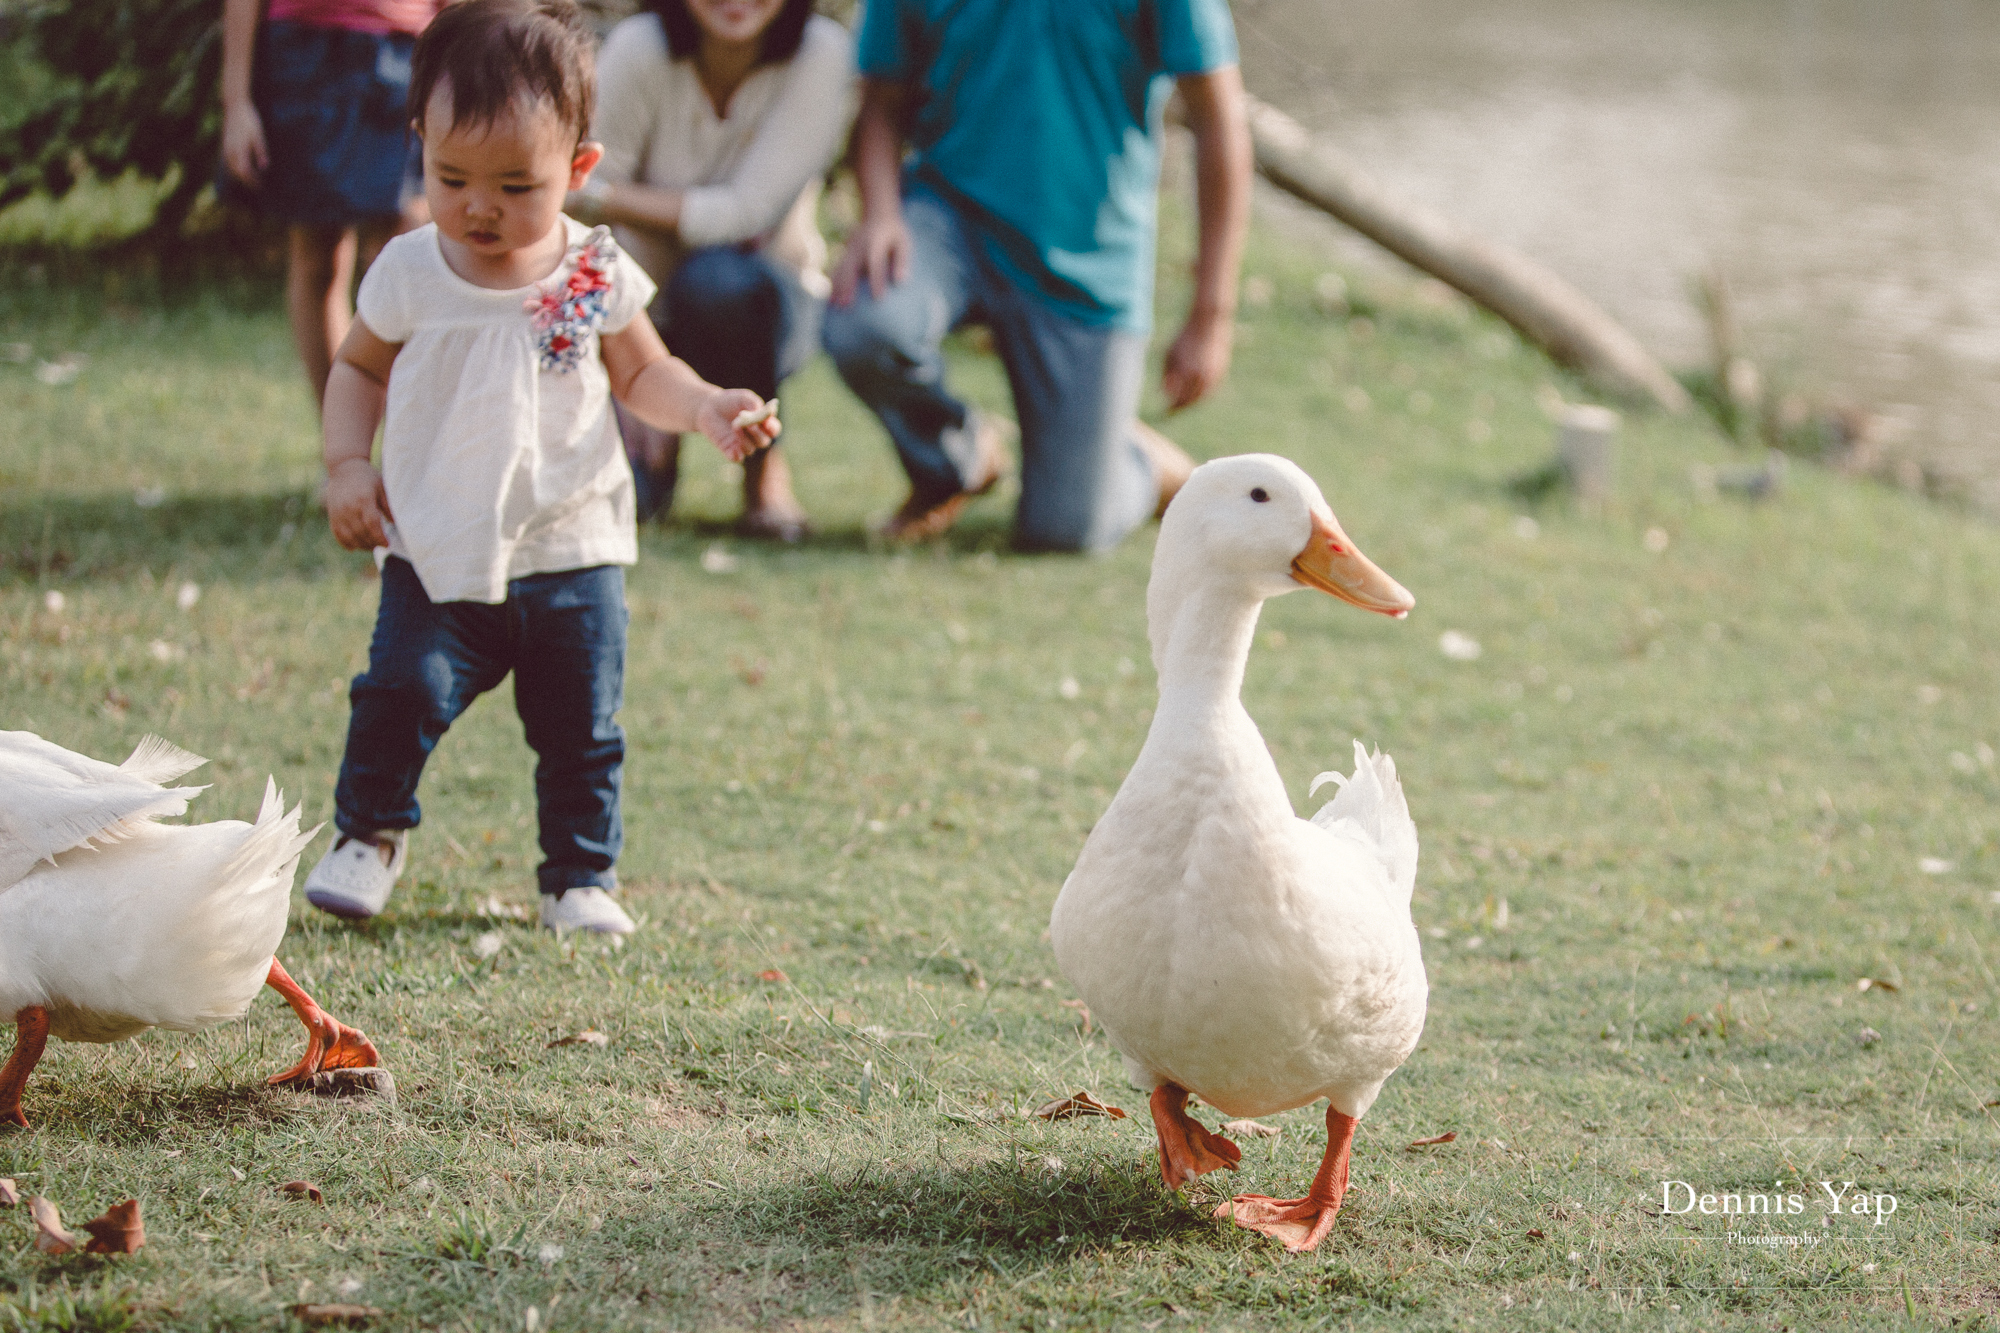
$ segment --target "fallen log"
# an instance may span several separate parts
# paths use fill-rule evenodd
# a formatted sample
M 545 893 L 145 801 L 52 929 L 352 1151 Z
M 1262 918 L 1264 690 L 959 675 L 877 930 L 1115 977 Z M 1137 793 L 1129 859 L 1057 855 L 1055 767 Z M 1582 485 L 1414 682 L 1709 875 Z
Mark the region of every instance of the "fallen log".
M 1245 95 L 1257 168 L 1271 183 L 1328 214 L 1502 318 L 1561 365 L 1572 368 L 1610 392 L 1649 401 L 1672 413 L 1691 405 L 1686 391 L 1630 333 L 1569 283 L 1527 257 L 1471 235 L 1444 218 L 1391 194 L 1338 150 L 1314 140 L 1300 124 L 1278 109 Z

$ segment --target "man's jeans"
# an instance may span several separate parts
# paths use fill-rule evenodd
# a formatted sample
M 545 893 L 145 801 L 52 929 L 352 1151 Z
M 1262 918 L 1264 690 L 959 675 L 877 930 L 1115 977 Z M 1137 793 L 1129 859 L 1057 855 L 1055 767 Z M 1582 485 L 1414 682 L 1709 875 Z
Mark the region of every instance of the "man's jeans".
M 864 282 L 852 305 L 828 310 L 823 341 L 847 385 L 882 419 L 919 499 L 939 500 L 968 487 L 977 456 L 972 412 L 945 388 L 942 338 L 961 323 L 983 323 L 990 329 L 1008 375 L 1021 431 L 1022 471 L 1014 540 L 1022 548 L 1075 551 L 1108 549 L 1154 513 L 1159 484 L 1132 434 L 1148 339 L 1138 332 L 1087 325 L 1057 313 L 1016 287 L 977 252 L 952 208 L 930 193 L 917 190 L 903 200 L 913 247 L 908 277 L 875 297 Z
M 352 681 L 350 728 L 335 795 L 337 827 L 350 836 L 417 826 L 421 816 L 416 790 L 424 764 L 443 733 L 474 699 L 514 672 L 516 708 L 539 760 L 535 775 L 541 848 L 546 858 L 536 872 L 544 894 L 585 886 L 616 887 L 615 863 L 623 841 L 619 802 L 625 736 L 614 717 L 621 704 L 627 620 L 622 566 L 606 566 L 512 579 L 505 603 L 431 602 L 410 563 L 392 556 L 382 569 L 381 600 L 367 670 Z

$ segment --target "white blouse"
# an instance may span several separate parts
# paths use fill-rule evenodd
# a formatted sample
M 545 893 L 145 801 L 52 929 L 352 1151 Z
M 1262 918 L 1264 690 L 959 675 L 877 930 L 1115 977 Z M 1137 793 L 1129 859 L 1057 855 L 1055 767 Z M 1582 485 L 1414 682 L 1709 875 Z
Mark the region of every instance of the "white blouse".
M 618 333 L 646 308 L 657 288 L 602 227 L 591 230 L 565 216 L 569 249 L 551 277 L 529 287 L 501 290 L 478 287 L 455 274 L 444 260 L 434 223 L 390 240 L 360 283 L 357 314 L 377 337 L 401 346 L 390 372 L 382 445 L 383 477 L 393 517 L 389 551 L 410 561 L 432 601 L 504 602 L 511 578 L 610 564 L 633 564 L 637 557 L 634 486 L 616 426 L 598 336 Z
M 808 289 L 824 295 L 826 247 L 814 221 L 821 176 L 841 151 L 854 110 L 856 88 L 852 37 L 837 21 L 818 14 L 808 19 L 798 51 L 790 61 L 755 69 L 732 96 L 726 117 L 718 117 L 691 60 L 672 60 L 658 16 L 648 13 L 628 18 L 612 29 L 597 57 L 598 100 L 593 135 L 605 148 L 598 171 L 609 184 L 634 183 L 683 192 L 677 243 L 655 232 L 619 227 L 617 236 L 647 271 L 663 281 L 687 250 L 754 240 L 767 256 L 799 272 Z

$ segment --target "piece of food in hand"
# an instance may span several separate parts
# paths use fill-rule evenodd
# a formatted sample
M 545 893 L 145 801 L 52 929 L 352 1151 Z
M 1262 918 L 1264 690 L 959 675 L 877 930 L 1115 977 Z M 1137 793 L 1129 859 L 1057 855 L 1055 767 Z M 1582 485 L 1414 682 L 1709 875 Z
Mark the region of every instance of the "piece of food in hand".
M 759 408 L 747 409 L 737 415 L 731 422 L 732 429 L 739 430 L 772 419 L 778 413 L 779 401 L 775 398 L 764 402 Z

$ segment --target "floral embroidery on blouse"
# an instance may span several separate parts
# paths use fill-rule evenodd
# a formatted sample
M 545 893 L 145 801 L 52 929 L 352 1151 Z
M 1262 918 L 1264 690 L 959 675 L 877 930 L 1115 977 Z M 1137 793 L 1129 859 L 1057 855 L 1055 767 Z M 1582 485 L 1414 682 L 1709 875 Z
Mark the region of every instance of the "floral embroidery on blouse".
M 606 301 L 611 285 L 610 273 L 618 260 L 618 249 L 607 229 L 598 228 L 580 242 L 575 267 L 564 282 L 523 303 L 537 333 L 539 369 L 566 373 L 577 368 L 606 315 Z

